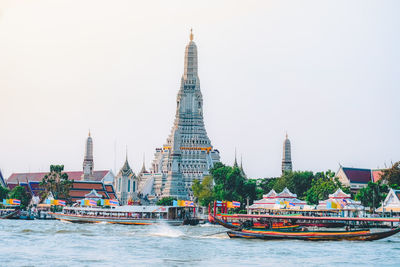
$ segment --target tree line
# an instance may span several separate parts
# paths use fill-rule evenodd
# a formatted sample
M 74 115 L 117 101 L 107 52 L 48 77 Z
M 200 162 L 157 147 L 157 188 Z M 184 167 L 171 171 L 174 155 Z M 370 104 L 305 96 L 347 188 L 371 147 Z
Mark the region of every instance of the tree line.
M 310 171 L 299 171 L 285 172 L 279 177 L 266 178 L 257 180 L 253 179 L 247 179 L 242 173 L 239 167 L 225 165 L 219 162 L 210 170 L 210 176 L 204 177 L 203 181 L 195 180 L 192 186 L 192 190 L 196 201 L 202 206 L 206 206 L 215 200 L 240 201 L 243 207 L 248 200 L 251 205 L 255 200 L 261 199 L 263 195 L 273 189 L 279 193 L 286 187 L 300 199 L 305 201 L 311 205 L 316 205 L 321 200 L 325 200 L 340 187 L 345 193 L 351 193 L 349 187 L 343 185 L 331 170 L 314 173 Z M 352 194 L 352 197 L 360 201 L 365 207 L 379 207 L 381 202 L 386 196 L 390 187 L 395 189 L 400 188 L 400 162 L 396 162 L 390 169 L 383 170 L 381 180 L 375 183 L 371 182 L 356 194 Z

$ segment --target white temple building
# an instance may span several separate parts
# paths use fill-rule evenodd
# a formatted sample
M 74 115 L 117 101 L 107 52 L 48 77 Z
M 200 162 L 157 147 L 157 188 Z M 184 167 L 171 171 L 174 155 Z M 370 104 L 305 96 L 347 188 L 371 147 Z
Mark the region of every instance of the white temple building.
M 389 191 L 389 192 L 382 204 L 377 210 L 377 212 L 387 212 L 399 214 L 400 212 L 400 190 L 395 190 L 391 188 Z
M 289 209 L 293 209 L 297 210 L 304 209 L 304 207 L 308 207 L 306 202 L 298 199 L 296 194 L 290 192 L 287 187 L 282 192 L 278 194 L 272 189 L 268 194 L 264 195 L 261 200 L 256 200 L 253 204 L 248 207 L 250 211 L 274 210 Z
M 125 162 L 123 166 L 118 173 L 114 180 L 114 188 L 117 196 L 121 205 L 127 205 L 129 200 L 138 200 L 138 178 L 133 171 L 130 166 L 128 162 L 128 157 L 126 156 Z
M 364 214 L 365 208 L 360 201 L 356 201 L 351 199 L 351 195 L 344 192 L 340 188 L 334 193 L 329 195 L 328 199 L 323 201 L 319 201 L 317 208 L 318 210 L 331 211 L 340 211 L 344 214 L 341 214 L 345 216 L 351 217 L 355 215 L 359 215 Z
M 191 185 L 194 179 L 202 180 L 204 176 L 209 174 L 209 169 L 213 167 L 214 163 L 220 161 L 219 151 L 214 149 L 207 135 L 203 119 L 203 100 L 200 88 L 200 80 L 198 76 L 198 68 L 197 47 L 193 39 L 192 31 L 190 35 L 190 40 L 186 47 L 184 59 L 184 73 L 181 79 L 181 85 L 177 96 L 175 120 L 171 132 L 162 148 L 157 148 L 154 159 L 151 166 L 150 173 L 141 175 L 141 179 L 139 187 L 143 195 L 149 195 L 149 197 L 158 198 L 170 196 L 176 197 L 180 199 L 192 199 Z

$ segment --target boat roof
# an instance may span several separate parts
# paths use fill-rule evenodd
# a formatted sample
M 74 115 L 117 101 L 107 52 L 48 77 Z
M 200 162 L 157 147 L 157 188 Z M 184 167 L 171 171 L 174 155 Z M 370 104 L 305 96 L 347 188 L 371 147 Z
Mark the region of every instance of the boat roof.
M 159 206 L 154 205 L 150 206 L 119 206 L 110 208 L 90 207 L 67 207 L 63 209 L 72 210 L 77 210 L 92 211 L 113 212 L 138 212 L 136 213 L 142 212 L 146 212 L 167 213 L 170 208 L 178 208 L 180 207 L 166 206 Z

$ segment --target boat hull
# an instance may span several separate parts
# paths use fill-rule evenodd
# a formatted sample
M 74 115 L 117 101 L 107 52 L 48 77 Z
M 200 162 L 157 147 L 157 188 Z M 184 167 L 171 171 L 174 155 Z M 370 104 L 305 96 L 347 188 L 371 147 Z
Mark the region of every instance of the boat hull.
M 273 240 L 284 239 L 288 240 L 292 239 L 299 240 L 322 241 L 339 241 L 343 240 L 358 241 L 370 241 L 382 239 L 393 235 L 400 232 L 400 228 L 396 228 L 388 231 L 372 233 L 368 230 L 364 230 L 343 232 L 338 231 L 334 232 L 291 232 L 269 231 L 256 231 L 252 230 L 234 231 L 228 231 L 227 233 L 230 238 L 262 239 L 267 240 Z
M 62 221 L 66 221 L 76 223 L 110 223 L 114 224 L 137 225 L 144 225 L 163 224 L 167 224 L 175 226 L 183 225 L 183 220 L 177 220 L 155 219 L 137 219 L 120 217 L 120 218 L 101 217 L 97 216 L 82 216 L 66 214 L 56 213 L 49 213 L 57 219 Z

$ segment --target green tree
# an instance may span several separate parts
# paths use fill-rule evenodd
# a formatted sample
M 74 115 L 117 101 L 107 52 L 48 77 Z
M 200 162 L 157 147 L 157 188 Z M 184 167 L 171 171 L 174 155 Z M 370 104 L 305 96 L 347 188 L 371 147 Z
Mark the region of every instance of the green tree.
M 368 182 L 368 183 L 367 187 L 365 187 L 359 190 L 359 192 L 355 195 L 356 200 L 361 201 L 362 205 L 366 207 L 377 208 L 381 205 L 381 203 L 386 197 L 389 190 L 389 188 L 387 185 L 380 182 L 375 183 L 373 182 Z
M 200 184 L 200 181 L 196 179 L 194 181 L 192 187 L 193 194 L 197 199 L 200 205 L 202 206 L 206 206 L 214 200 L 215 200 L 213 190 L 213 180 L 212 176 L 205 176 L 202 182 Z
M 9 194 L 9 198 L 13 199 L 17 199 L 21 201 L 21 203 L 20 207 L 23 209 L 27 207 L 28 207 L 29 204 L 31 199 L 31 195 L 27 193 L 25 188 L 21 186 L 17 186 L 13 188 Z
M 157 201 L 156 205 L 165 206 L 171 206 L 173 205 L 173 201 L 177 199 L 173 197 L 165 197 L 161 198 L 161 199 Z
M 277 183 L 278 178 L 265 178 L 261 180 L 259 186 L 263 193 L 267 193 L 273 189 L 275 185 L 276 181 Z
M 312 187 L 311 186 L 312 182 L 314 178 L 313 172 L 309 171 L 296 171 L 292 172 L 285 172 L 281 177 L 277 179 L 273 187 L 274 190 L 279 193 L 280 192 L 286 187 L 293 193 L 297 194 L 298 198 L 303 199 L 305 198 L 307 190 Z
M 248 197 L 251 204 L 258 196 L 256 195 L 262 194 L 262 191 L 258 188 L 255 180 L 251 180 L 246 178 L 247 177 L 242 176 L 240 168 L 236 167 L 226 166 L 221 163 L 216 163 L 212 169 L 209 170 L 214 180 L 213 194 L 215 199 L 221 200 L 234 201 L 240 201 L 241 203 L 245 203 Z
M 400 185 L 400 161 L 398 162 L 396 162 L 391 168 L 387 169 L 385 169 L 382 171 L 383 173 L 381 177 L 381 180 L 386 181 L 389 186 L 396 185 Z
M 344 192 L 349 193 L 350 191 L 349 187 L 344 187 L 337 178 L 334 177 L 335 173 L 329 170 L 326 172 L 320 172 L 315 174 L 315 178 L 313 179 L 311 187 L 306 193 L 306 199 L 308 204 L 318 204 L 320 200 L 324 200 L 328 198 L 330 194 L 334 193 L 340 187 Z
M 6 199 L 8 198 L 9 190 L 9 189 L 4 187 L 0 185 L 0 201 L 4 200 L 2 199 Z
M 46 174 L 40 183 L 40 187 L 44 189 L 43 193 L 42 198 L 46 198 L 51 191 L 55 199 L 63 199 L 70 203 L 69 191 L 73 184 L 73 180 L 69 180 L 67 174 L 63 172 L 64 168 L 64 165 L 50 165 L 50 173 Z

